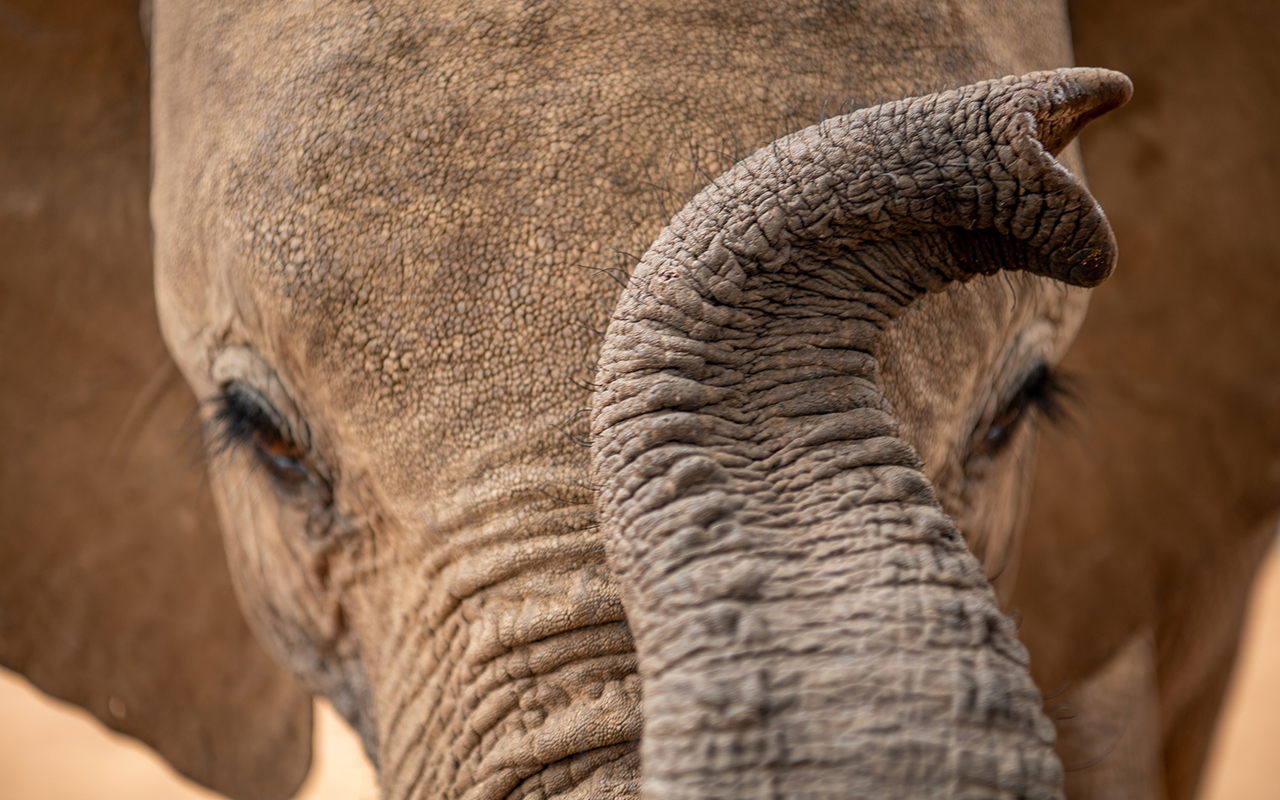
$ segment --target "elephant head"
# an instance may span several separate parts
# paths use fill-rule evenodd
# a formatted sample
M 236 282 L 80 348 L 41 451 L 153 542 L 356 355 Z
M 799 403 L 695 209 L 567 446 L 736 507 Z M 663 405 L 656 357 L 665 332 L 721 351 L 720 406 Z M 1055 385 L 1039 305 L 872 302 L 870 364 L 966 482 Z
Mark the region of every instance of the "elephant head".
M 1036 407 L 1052 400 L 1052 371 L 1081 319 L 1088 287 L 1110 272 L 1115 248 L 1098 205 L 1058 158 L 1084 124 L 1128 98 L 1128 80 L 1103 70 L 1066 70 L 971 84 L 1037 58 L 1065 60 L 1060 15 L 1016 9 L 931 24 L 903 6 L 797 8 L 681 3 L 663 9 L 476 6 L 284 6 L 156 3 L 152 27 L 154 176 L 151 197 L 158 309 L 167 346 L 205 409 L 212 488 L 236 589 L 250 625 L 277 660 L 334 703 L 362 736 L 387 797 L 637 796 L 1056 796 L 1062 778 L 1025 655 L 961 529 L 994 575 L 1008 558 L 1024 492 Z M 802 126 L 855 87 L 866 97 L 920 95 Z M 1032 56 L 996 41 L 1026 13 L 1046 45 Z

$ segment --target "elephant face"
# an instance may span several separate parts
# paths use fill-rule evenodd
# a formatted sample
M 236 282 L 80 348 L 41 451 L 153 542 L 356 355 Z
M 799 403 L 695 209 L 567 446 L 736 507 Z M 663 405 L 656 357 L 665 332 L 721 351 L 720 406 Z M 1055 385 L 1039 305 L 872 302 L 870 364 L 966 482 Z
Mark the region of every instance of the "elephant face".
M 856 468 L 886 469 L 897 505 L 933 508 L 933 489 L 995 575 L 1007 564 L 1026 483 L 1037 409 L 1052 403 L 1052 369 L 1081 320 L 1086 294 L 1052 278 L 1091 282 L 1057 268 L 1055 252 L 1106 248 L 1021 219 L 929 217 L 927 232 L 993 228 L 1015 246 L 987 237 L 932 243 L 900 221 L 913 213 L 886 201 L 868 217 L 879 234 L 800 236 L 776 286 L 755 280 L 751 227 L 722 226 L 746 278 L 726 266 L 725 309 L 747 296 L 746 317 L 696 304 L 698 325 L 648 310 L 646 297 L 682 309 L 686 272 L 641 254 L 657 239 L 675 211 L 743 156 L 818 119 L 826 102 L 907 93 L 1038 66 L 971 44 L 985 35 L 973 20 L 935 28 L 900 7 L 806 12 L 747 5 L 733 12 L 686 4 L 663 11 L 529 7 L 288 9 L 158 4 L 154 24 L 155 171 L 152 198 L 159 309 L 167 344 L 205 407 L 215 495 L 236 583 L 251 624 L 275 656 L 336 705 L 361 733 L 388 796 L 507 796 L 520 790 L 621 797 L 637 791 L 643 720 L 649 791 L 689 797 L 680 751 L 741 771 L 738 757 L 707 755 L 707 740 L 773 765 L 778 754 L 755 749 L 775 719 L 804 755 L 831 727 L 772 681 L 801 680 L 773 667 L 725 677 L 728 694 L 717 701 L 655 637 L 668 637 L 686 655 L 727 637 L 760 649 L 787 619 L 827 623 L 854 608 L 819 592 L 781 618 L 752 610 L 804 575 L 704 570 L 670 586 L 650 574 L 670 556 L 645 536 L 693 530 L 692 554 L 728 519 L 750 532 L 777 509 L 747 513 L 759 497 L 788 495 L 775 483 L 726 512 L 680 494 L 700 483 L 642 472 L 647 456 L 674 442 L 716 448 L 719 428 L 649 442 L 646 415 L 698 412 L 713 394 L 746 448 L 697 456 L 732 485 L 759 462 L 785 471 L 794 423 L 868 411 L 887 450 Z M 948 101 L 997 119 L 1037 113 L 1039 161 L 1018 161 L 1004 179 L 1050 189 L 1045 208 L 1099 226 L 1083 191 L 1052 158 L 1087 119 L 1120 101 L 1115 86 L 1045 77 Z M 940 583 L 964 588 L 958 607 L 1009 665 L 973 714 L 1029 743 L 1021 786 L 1051 786 L 1058 777 L 1020 651 L 962 550 L 949 545 Z M 839 135 L 890 137 L 880 182 L 928 180 L 911 140 L 867 120 Z M 723 578 L 736 609 L 664 628 L 674 597 Z M 723 351 L 725 364 L 693 399 L 644 381 Z M 808 389 L 791 397 L 769 375 L 792 348 L 819 354 L 799 368 Z M 756 351 L 723 337 L 743 320 L 771 331 Z M 1065 41 L 1054 16 L 1030 13 L 1053 51 Z M 787 500 L 783 527 L 805 529 L 809 507 Z M 821 469 L 795 476 L 800 494 L 827 486 Z M 925 539 L 955 543 L 945 518 L 936 514 Z M 826 299 L 795 315 L 774 307 L 816 293 Z M 858 280 L 843 284 L 823 271 L 849 261 Z M 827 156 L 779 156 L 801 172 Z M 902 40 L 867 44 L 871 12 L 884 36 Z M 698 232 L 696 199 L 677 221 Z M 805 282 L 805 265 L 819 265 L 820 286 Z M 929 58 L 887 63 L 915 47 Z M 880 491 L 841 485 L 841 497 Z M 865 763 L 832 750 L 831 763 Z M 974 143 L 1006 135 L 982 128 Z M 996 774 L 980 764 L 964 780 Z

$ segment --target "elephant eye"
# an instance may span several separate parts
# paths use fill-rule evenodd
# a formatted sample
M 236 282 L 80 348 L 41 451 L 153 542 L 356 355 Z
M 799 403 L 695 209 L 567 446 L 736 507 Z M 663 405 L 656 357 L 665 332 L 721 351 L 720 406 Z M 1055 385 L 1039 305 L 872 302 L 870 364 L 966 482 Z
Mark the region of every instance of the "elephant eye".
M 213 437 L 218 453 L 243 448 L 250 451 L 257 462 L 283 487 L 295 490 L 309 483 L 322 484 L 306 465 L 305 455 L 291 435 L 291 428 L 280 413 L 258 392 L 242 384 L 233 382 L 227 385 L 213 400 L 215 407 L 212 419 L 215 428 Z
M 1052 371 L 1046 363 L 1040 362 L 1029 371 L 1016 391 L 1005 403 L 990 424 L 982 438 L 981 447 L 988 455 L 996 455 L 1007 446 L 1020 424 L 1030 412 L 1037 412 L 1050 421 L 1058 421 L 1064 416 L 1064 401 L 1070 398 L 1070 394 L 1062 379 Z

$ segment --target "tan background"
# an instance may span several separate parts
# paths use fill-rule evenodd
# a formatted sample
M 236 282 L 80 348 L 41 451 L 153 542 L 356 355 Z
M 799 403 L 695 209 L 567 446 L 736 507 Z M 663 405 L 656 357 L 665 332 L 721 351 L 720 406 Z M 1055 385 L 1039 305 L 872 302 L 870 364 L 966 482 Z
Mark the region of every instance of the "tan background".
M 107 730 L 85 712 L 44 696 L 12 672 L 0 671 L 0 800 L 215 800 L 219 797 L 175 775 L 158 757 L 132 740 Z M 1280 554 L 1273 554 L 1260 577 L 1245 643 L 1202 796 L 1203 800 L 1280 800 L 1280 636 Z M 297 798 L 305 800 L 374 800 L 377 796 L 374 774 L 352 733 L 323 702 L 317 713 L 315 767 Z
M 137 741 L 107 729 L 85 711 L 43 695 L 17 674 L 0 668 L 0 794 L 0 800 L 224 800 L 220 794 L 204 789 L 173 772 L 163 760 Z M 356 737 L 325 703 L 317 703 L 313 769 L 295 800 L 376 800 L 378 796 L 373 770 L 364 756 Z

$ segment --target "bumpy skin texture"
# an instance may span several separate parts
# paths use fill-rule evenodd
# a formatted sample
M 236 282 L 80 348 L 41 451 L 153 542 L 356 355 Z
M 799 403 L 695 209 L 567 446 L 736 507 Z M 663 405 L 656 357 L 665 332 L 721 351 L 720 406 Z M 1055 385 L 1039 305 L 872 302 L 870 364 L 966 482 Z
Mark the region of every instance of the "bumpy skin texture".
M 594 472 L 610 559 L 622 584 L 645 683 L 645 798 L 919 796 L 1054 797 L 1062 780 L 1049 729 L 1010 622 L 1002 617 L 980 566 L 941 509 L 876 382 L 879 331 L 923 293 L 999 269 L 1020 269 L 1090 286 L 1106 277 L 1114 263 L 1114 241 L 1098 205 L 1053 157 L 1087 121 L 1126 101 L 1129 82 L 1117 73 L 1081 70 L 1025 76 L 868 109 L 809 128 L 766 147 L 721 176 L 677 215 L 639 265 L 613 316 L 602 353 L 593 427 Z
M 1032 670 L 1058 723 L 1069 796 L 1085 798 L 1194 798 L 1232 667 L 1252 578 L 1274 540 L 1280 503 L 1280 272 L 1280 155 L 1275 146 L 1280 108 L 1270 100 L 1280 86 L 1280 53 L 1274 45 L 1280 10 L 1275 3 L 1076 0 L 1071 9 L 1078 57 L 1127 71 L 1137 87 L 1134 104 L 1089 130 L 1082 141 L 1092 186 L 1113 221 L 1123 256 L 1115 277 L 1097 291 L 1079 340 L 1062 366 L 1075 377 L 1080 398 L 1073 425 L 1049 434 L 1042 448 L 1024 561 L 1012 605 L 1022 618 L 1020 631 L 1032 654 Z
M 1064 11 L 1055 3 L 657 4 L 424 4 L 160 2 L 153 18 L 156 293 L 167 343 L 198 396 L 207 398 L 237 384 L 269 404 L 297 446 L 309 477 L 285 486 L 243 449 L 215 458 L 212 479 L 232 567 L 250 622 L 278 657 L 334 703 L 362 733 L 388 797 L 629 796 L 639 791 L 640 680 L 618 579 L 605 562 L 584 441 L 600 340 L 620 289 L 601 269 L 630 268 L 682 202 L 742 156 L 835 110 L 1068 63 Z M 896 317 L 882 309 L 877 383 L 902 422 L 900 456 L 915 447 L 940 496 L 996 574 L 1009 563 L 1035 431 L 1024 424 L 999 454 L 978 446 L 1031 368 L 1060 358 L 1083 312 L 1083 293 L 1034 275 L 1012 272 L 928 296 Z M 1018 710 L 1005 728 L 1031 737 L 1029 765 L 980 763 L 954 774 L 1052 795 L 1054 777 L 1024 680 L 1007 686 Z M 1046 265 L 997 231 L 964 252 L 1000 266 Z M 956 251 L 908 234 L 895 249 L 871 248 L 891 262 L 914 247 L 947 276 Z M 935 532 L 950 530 L 930 504 L 928 483 L 909 478 L 894 487 L 917 497 Z M 889 753 L 886 773 L 928 771 L 919 750 Z M 976 693 L 1000 715 L 1007 689 L 997 681 Z M 1075 185 L 1047 158 L 1038 167 L 1064 190 Z M 992 182 L 996 190 L 1043 177 L 1034 170 Z M 983 594 L 973 563 L 959 560 L 958 576 Z M 902 167 L 932 171 L 901 152 Z M 982 595 L 996 631 L 1008 631 Z
M 310 766 L 311 699 L 306 691 L 259 647 L 238 610 L 222 551 L 193 421 L 196 403 L 166 352 L 155 317 L 147 204 L 149 159 L 147 58 L 134 2 L 40 2 L 6 2 L 0 10 L 0 665 L 23 672 L 38 688 L 88 709 L 108 726 L 146 741 L 182 773 L 232 796 L 263 799 L 290 797 Z

